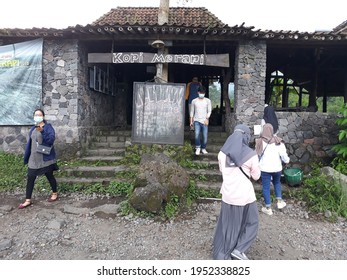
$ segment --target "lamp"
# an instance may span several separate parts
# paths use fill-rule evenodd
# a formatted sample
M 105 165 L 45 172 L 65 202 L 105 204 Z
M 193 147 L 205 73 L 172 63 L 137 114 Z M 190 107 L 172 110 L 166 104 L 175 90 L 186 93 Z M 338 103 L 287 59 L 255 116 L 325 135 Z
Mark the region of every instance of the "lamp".
M 163 48 L 165 47 L 165 43 L 161 40 L 154 40 L 151 44 L 151 45 L 153 48 L 157 48 L 158 49 Z

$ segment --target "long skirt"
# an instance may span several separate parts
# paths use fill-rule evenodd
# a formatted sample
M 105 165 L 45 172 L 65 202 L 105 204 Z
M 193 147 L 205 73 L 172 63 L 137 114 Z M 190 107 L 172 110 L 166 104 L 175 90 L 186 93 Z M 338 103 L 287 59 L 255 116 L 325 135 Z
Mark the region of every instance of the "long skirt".
M 240 206 L 230 205 L 222 201 L 220 213 L 214 234 L 213 245 L 213 259 L 218 260 L 231 260 L 231 252 L 235 249 L 243 253 L 244 253 L 248 250 L 255 239 L 258 232 L 259 218 L 257 205 L 256 201 L 244 206 Z

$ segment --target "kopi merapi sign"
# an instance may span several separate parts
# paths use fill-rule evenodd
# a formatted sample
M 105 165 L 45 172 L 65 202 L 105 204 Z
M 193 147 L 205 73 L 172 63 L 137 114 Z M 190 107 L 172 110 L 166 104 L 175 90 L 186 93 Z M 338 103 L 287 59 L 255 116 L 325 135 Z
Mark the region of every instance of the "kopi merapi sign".
M 177 63 L 194 65 L 224 67 L 229 67 L 229 54 L 163 54 L 153 53 L 135 52 L 120 52 L 116 53 L 88 53 L 88 63 L 112 63 L 116 64 L 133 63 Z

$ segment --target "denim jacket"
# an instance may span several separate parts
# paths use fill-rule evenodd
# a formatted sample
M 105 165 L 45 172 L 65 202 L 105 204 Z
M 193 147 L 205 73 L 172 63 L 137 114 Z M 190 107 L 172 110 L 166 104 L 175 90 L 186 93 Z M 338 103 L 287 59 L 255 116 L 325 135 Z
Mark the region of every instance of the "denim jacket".
M 43 131 L 41 132 L 42 136 L 42 145 L 49 146 L 53 146 L 53 147 L 50 154 L 48 155 L 43 154 L 43 161 L 45 161 L 52 160 L 56 158 L 56 155 L 55 150 L 53 145 L 55 140 L 55 131 L 52 125 L 48 123 L 45 120 L 45 124 L 43 127 Z M 31 137 L 32 133 L 36 126 L 32 126 L 29 132 L 29 137 L 28 141 L 26 145 L 24 156 L 24 164 L 28 163 L 31 152 L 31 147 L 32 141 Z

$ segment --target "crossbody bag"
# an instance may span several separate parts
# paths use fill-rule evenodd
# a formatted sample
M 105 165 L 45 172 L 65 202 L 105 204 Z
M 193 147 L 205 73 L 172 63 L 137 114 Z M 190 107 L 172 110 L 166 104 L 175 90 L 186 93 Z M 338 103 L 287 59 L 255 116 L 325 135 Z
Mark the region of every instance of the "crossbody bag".
M 36 144 L 37 142 L 37 152 L 43 154 L 49 155 L 51 152 L 53 146 L 47 146 L 40 144 L 39 145 L 37 141 Z

